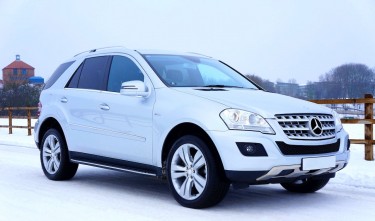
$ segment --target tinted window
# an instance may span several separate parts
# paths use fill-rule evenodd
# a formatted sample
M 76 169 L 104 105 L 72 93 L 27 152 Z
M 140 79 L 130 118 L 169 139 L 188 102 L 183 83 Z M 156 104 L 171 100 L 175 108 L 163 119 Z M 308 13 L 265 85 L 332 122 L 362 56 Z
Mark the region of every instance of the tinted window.
M 73 61 L 69 62 L 67 62 L 60 65 L 55 71 L 46 83 L 44 87 L 44 89 L 47 89 L 51 87 L 64 72 L 75 62 Z
M 81 70 L 82 72 L 83 62 L 75 72 L 69 81 L 66 86 L 68 88 L 76 88 L 78 87 L 78 83 L 81 72 Z
M 104 85 L 103 83 L 105 78 L 105 74 L 107 69 L 107 65 L 109 57 L 107 56 L 101 56 L 103 57 L 98 57 L 90 58 L 86 59 L 83 65 L 81 74 L 79 80 L 78 84 L 78 88 L 102 90 L 104 89 Z
M 144 77 L 141 71 L 138 67 L 133 61 L 126 57 L 120 56 L 114 56 L 112 62 L 108 80 L 107 90 L 110 91 L 115 92 L 119 92 L 121 87 L 121 83 L 128 81 L 137 80 L 144 81 Z

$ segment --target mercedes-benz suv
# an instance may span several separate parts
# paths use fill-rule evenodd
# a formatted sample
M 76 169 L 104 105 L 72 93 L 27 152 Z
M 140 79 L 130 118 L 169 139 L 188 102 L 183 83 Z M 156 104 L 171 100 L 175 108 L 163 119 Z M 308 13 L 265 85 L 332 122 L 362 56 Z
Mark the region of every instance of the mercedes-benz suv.
M 349 139 L 336 112 L 323 106 L 266 91 L 220 60 L 197 54 L 125 49 L 116 47 L 87 51 L 75 56 L 61 64 L 47 82 L 40 96 L 40 115 L 35 127 L 35 141 L 40 150 L 41 167 L 50 180 L 63 180 L 72 178 L 75 174 L 79 164 L 83 164 L 165 178 L 175 199 L 183 206 L 194 208 L 202 208 L 214 205 L 223 199 L 231 185 L 239 188 L 254 184 L 280 183 L 286 190 L 294 192 L 314 192 L 325 186 L 335 173 L 345 167 L 349 158 Z

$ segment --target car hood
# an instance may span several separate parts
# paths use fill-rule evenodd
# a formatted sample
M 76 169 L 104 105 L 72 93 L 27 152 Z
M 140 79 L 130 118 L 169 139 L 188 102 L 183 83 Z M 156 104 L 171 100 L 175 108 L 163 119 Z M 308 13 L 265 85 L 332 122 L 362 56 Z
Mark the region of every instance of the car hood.
M 321 113 L 332 114 L 332 110 L 326 107 L 317 104 L 287 96 L 258 90 L 235 88 L 215 88 L 211 90 L 210 88 L 179 88 L 175 87 L 174 89 L 181 92 L 200 97 L 223 104 L 229 108 L 236 108 L 256 113 L 266 118 L 274 118 L 275 114 L 307 113 Z

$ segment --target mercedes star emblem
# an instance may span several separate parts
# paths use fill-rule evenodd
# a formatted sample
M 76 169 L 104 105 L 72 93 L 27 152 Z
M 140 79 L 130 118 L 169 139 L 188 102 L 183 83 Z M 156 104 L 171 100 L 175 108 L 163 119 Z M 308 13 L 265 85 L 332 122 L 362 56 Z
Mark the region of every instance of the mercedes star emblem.
M 323 129 L 322 124 L 318 118 L 314 117 L 310 119 L 309 126 L 311 131 L 314 136 L 318 136 L 322 135 L 323 131 Z

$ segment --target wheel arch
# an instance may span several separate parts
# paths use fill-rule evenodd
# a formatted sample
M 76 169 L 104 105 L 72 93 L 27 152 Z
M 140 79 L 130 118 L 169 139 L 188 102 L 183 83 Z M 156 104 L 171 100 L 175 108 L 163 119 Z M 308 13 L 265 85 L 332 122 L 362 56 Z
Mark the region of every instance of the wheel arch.
M 170 131 L 166 137 L 163 144 L 161 156 L 161 159 L 163 170 L 164 171 L 166 164 L 167 158 L 170 151 L 174 142 L 179 138 L 185 135 L 193 135 L 198 137 L 204 141 L 206 143 L 214 157 L 217 161 L 219 165 L 222 172 L 224 173 L 224 168 L 219 154 L 213 141 L 206 131 L 205 131 L 199 126 L 193 123 L 186 122 L 177 125 L 172 129 Z
M 38 136 L 39 144 L 38 148 L 40 149 L 41 143 L 44 135 L 48 130 L 49 129 L 53 128 L 59 131 L 61 135 L 65 141 L 66 142 L 65 134 L 64 133 L 62 128 L 60 124 L 55 118 L 51 117 L 48 117 L 50 118 L 45 119 L 41 125 L 39 131 Z

